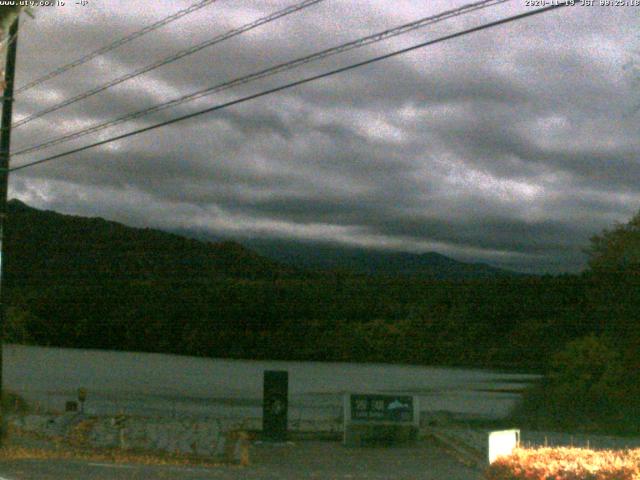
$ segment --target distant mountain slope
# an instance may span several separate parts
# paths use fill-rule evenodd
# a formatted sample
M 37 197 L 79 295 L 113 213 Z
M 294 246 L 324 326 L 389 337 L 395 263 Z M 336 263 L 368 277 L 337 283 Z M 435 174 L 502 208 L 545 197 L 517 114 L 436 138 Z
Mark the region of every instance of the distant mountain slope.
M 465 263 L 434 252 L 419 254 L 373 250 L 335 246 L 324 244 L 269 240 L 252 240 L 244 243 L 247 247 L 275 261 L 295 267 L 316 270 L 338 270 L 364 274 L 387 275 L 401 275 L 440 279 L 487 278 L 502 276 L 520 275 L 519 273 L 494 267 L 480 263 Z
M 189 237 L 147 228 L 134 228 L 100 218 L 87 218 L 38 210 L 13 199 L 9 204 L 9 221 L 6 231 L 6 281 L 8 287 L 16 282 L 31 286 L 58 284 L 63 277 L 63 283 L 79 285 L 102 284 L 106 281 L 195 283 L 224 278 L 257 279 L 298 276 L 304 270 L 336 270 L 350 273 L 401 276 L 415 276 L 438 279 L 490 278 L 517 274 L 482 264 L 460 262 L 436 253 L 417 254 L 377 251 L 310 243 L 256 239 L 244 242 L 245 246 L 233 241 L 212 242 Z
M 263 257 L 234 242 L 211 243 L 182 237 L 156 230 L 134 228 L 99 218 L 85 218 L 34 209 L 15 199 L 9 202 L 9 220 L 6 232 L 6 278 L 8 283 L 48 284 L 52 277 L 65 279 L 65 283 L 92 283 L 106 279 L 115 280 L 139 281 L 165 279 L 176 282 L 204 280 L 224 277 L 245 278 L 268 278 L 292 273 L 293 269 Z

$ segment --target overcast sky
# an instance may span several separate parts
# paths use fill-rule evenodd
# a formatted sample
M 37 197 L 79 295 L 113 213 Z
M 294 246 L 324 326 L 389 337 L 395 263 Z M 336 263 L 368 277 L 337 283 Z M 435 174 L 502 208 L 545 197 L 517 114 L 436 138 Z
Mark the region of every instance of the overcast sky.
M 640 7 L 577 6 L 562 9 L 417 51 L 12 174 L 10 194 L 33 206 L 73 214 L 102 217 L 135 226 L 205 231 L 216 237 L 318 240 L 411 252 L 435 251 L 463 261 L 477 261 L 528 272 L 580 271 L 584 266 L 583 249 L 592 235 L 618 222 L 626 222 L 640 207 L 640 136 L 638 130 L 639 79 L 624 65 L 640 59 Z M 401 0 L 327 0 L 14 129 L 13 150 L 24 147 L 301 56 L 464 4 L 469 1 Z M 18 96 L 13 114 L 16 120 L 183 49 L 292 4 L 296 0 L 221 0 Z M 16 87 L 191 4 L 187 1 L 90 0 L 84 7 L 68 0 L 65 6 L 35 8 L 35 19 L 22 18 Z M 521 0 L 500 5 L 190 103 L 37 153 L 12 158 L 14 166 L 146 125 L 499 18 L 532 9 Z

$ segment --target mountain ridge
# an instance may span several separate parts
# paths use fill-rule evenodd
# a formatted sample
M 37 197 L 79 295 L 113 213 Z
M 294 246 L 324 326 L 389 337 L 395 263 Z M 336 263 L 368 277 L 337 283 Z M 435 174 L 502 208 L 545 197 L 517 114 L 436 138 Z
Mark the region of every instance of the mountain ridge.
M 133 227 L 98 217 L 83 217 L 36 209 L 16 200 L 11 200 L 8 205 L 9 220 L 6 229 L 6 277 L 8 283 L 15 282 L 43 283 L 58 275 L 72 282 L 91 282 L 99 277 L 102 282 L 106 278 L 142 281 L 167 276 L 184 279 L 189 277 L 203 279 L 225 277 L 254 278 L 270 278 L 297 273 L 294 269 L 265 258 L 235 242 L 206 242 L 154 229 Z
M 442 279 L 471 278 L 486 278 L 500 276 L 510 276 L 523 275 L 518 272 L 503 269 L 479 262 L 463 262 L 436 252 L 415 253 L 398 251 L 390 251 L 324 244 L 319 242 L 306 243 L 286 241 L 273 241 L 256 239 L 243 243 L 249 248 L 273 260 L 299 268 L 306 268 L 314 270 L 344 270 L 359 274 L 378 275 L 413 276 Z
M 14 271 L 20 271 L 23 278 L 29 274 L 19 264 L 25 265 L 47 277 L 46 271 L 56 270 L 87 277 L 99 274 L 133 277 L 141 280 L 169 272 L 184 276 L 207 277 L 271 278 L 309 273 L 338 273 L 381 276 L 401 276 L 440 279 L 475 279 L 523 275 L 481 263 L 462 262 L 436 252 L 417 253 L 388 251 L 336 245 L 325 242 L 304 242 L 289 240 L 255 239 L 242 240 L 214 237 L 208 233 L 185 230 L 168 231 L 159 229 L 134 227 L 99 217 L 87 217 L 63 214 L 50 210 L 40 210 L 14 199 L 9 202 L 8 209 L 10 219 L 7 229 L 7 274 L 10 279 Z

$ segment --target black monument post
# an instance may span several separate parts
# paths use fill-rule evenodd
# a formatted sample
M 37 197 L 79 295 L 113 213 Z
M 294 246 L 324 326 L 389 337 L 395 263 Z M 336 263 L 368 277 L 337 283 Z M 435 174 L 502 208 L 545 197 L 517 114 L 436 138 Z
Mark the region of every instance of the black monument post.
M 273 441 L 287 441 L 288 408 L 288 371 L 264 371 L 264 377 L 263 400 L 263 439 Z

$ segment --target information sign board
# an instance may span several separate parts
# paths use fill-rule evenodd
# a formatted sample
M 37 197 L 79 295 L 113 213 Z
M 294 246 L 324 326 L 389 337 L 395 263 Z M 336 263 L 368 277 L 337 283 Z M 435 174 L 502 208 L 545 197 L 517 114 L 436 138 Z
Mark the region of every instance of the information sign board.
M 413 397 L 403 395 L 353 394 L 350 397 L 350 412 L 352 421 L 369 421 L 373 420 L 389 422 L 406 422 L 413 423 L 414 415 Z

